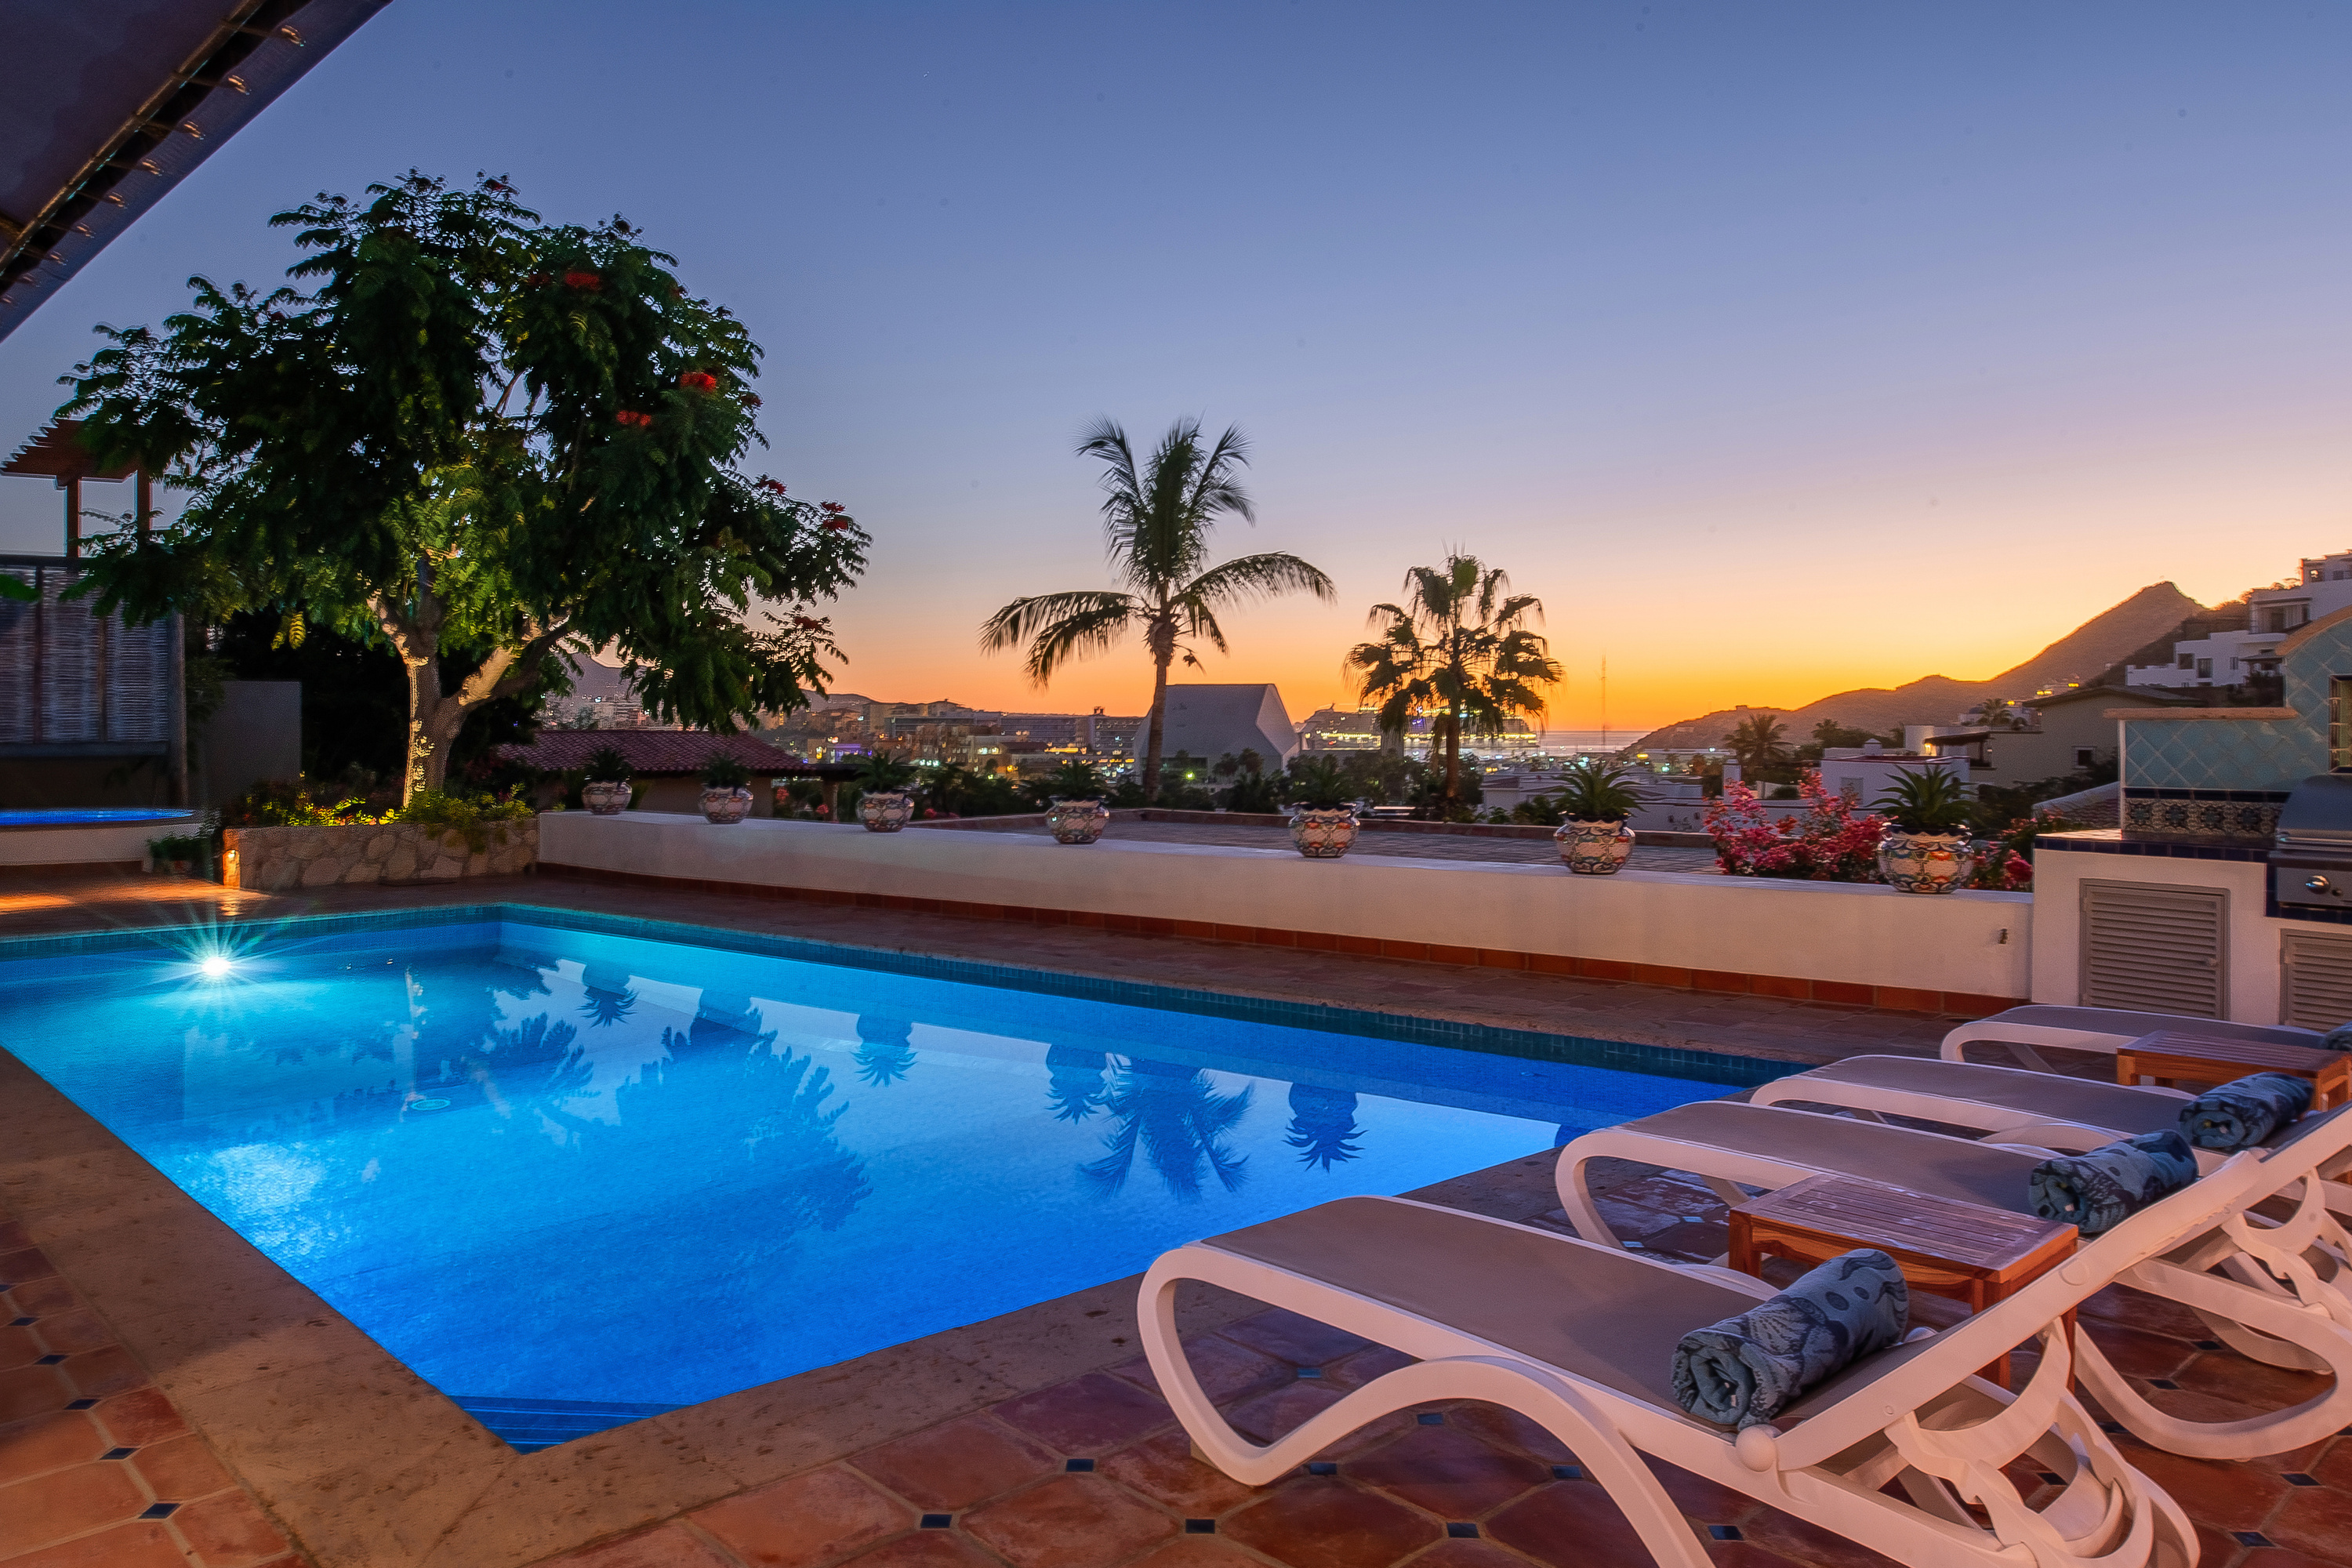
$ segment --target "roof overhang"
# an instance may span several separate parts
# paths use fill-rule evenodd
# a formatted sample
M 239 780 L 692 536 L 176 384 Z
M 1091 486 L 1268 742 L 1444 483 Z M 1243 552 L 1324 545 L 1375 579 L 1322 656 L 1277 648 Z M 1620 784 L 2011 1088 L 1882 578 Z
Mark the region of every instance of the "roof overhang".
M 0 89 L 0 340 L 5 337 L 121 233 L 389 0 L 0 0 L 0 36 L 9 43 Z

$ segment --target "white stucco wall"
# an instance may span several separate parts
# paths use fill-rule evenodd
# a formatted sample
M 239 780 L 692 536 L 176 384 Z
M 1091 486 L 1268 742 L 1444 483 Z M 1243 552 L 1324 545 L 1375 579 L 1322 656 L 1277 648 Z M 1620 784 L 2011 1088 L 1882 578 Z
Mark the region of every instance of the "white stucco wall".
M 190 832 L 194 817 L 54 828 L 0 828 L 0 867 L 85 864 L 137 864 L 145 859 L 149 839 Z
M 1881 886 L 1798 882 L 1632 871 L 1607 878 L 1572 877 L 1558 867 L 1360 856 L 1314 862 L 1288 851 L 1117 841 L 1067 847 L 1038 836 L 917 830 L 885 836 L 847 826 L 759 819 L 728 826 L 640 812 L 604 819 L 569 811 L 541 816 L 541 866 L 1240 925 L 1791 978 L 2011 997 L 2029 994 L 2031 895 L 1981 892 L 1917 897 Z
M 2326 931 L 2333 929 L 2265 917 L 2265 863 L 2065 851 L 2045 844 L 2035 852 L 2035 895 L 2043 917 L 2034 923 L 2032 941 L 2032 1001 L 2070 1006 L 2080 1001 L 2081 887 L 2087 880 L 2225 890 L 2230 936 L 2226 982 L 2230 1020 L 2268 1026 L 2281 1022 L 2281 933 L 2289 929 Z

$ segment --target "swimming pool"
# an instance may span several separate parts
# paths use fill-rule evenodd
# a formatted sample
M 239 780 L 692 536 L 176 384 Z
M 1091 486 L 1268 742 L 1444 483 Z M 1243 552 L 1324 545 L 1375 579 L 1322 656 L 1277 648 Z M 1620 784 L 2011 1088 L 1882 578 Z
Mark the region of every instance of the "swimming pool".
M 132 823 L 154 823 L 190 818 L 193 814 L 183 808 L 121 807 L 77 807 L 69 808 L 0 808 L 0 827 L 58 827 Z
M 1551 1146 L 1578 1132 L 1753 1082 L 1763 1064 L 1646 1052 L 1637 1047 L 1313 1009 L 517 907 L 294 922 L 263 931 L 62 940 L 0 946 L 0 1042 L 418 1373 L 519 1447 L 530 1447 L 813 1368 L 1137 1272 L 1165 1247 L 1349 1194 L 1401 1192 Z

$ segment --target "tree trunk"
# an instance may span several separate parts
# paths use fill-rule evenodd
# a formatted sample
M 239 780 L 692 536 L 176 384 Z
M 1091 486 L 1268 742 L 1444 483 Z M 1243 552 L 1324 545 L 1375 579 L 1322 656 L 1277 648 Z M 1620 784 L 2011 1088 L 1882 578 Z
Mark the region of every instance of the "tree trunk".
M 409 685 L 409 718 L 402 805 L 410 804 L 420 791 L 446 789 L 450 749 L 462 727 L 467 706 L 461 696 L 445 696 L 441 690 L 440 668 L 436 653 L 404 656 Z
M 1458 803 L 1458 790 L 1461 721 L 1458 707 L 1447 710 L 1445 721 L 1445 768 L 1444 798 L 1449 808 Z
M 1173 654 L 1155 652 L 1155 686 L 1148 720 L 1147 752 L 1140 782 L 1147 805 L 1156 803 L 1159 794 L 1159 783 L 1162 754 L 1164 711 L 1168 673 Z

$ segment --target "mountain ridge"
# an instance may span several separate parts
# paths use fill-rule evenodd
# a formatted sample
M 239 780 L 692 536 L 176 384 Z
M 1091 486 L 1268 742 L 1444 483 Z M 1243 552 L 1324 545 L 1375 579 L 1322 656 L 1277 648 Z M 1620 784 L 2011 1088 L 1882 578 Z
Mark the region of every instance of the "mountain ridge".
M 1864 688 L 1838 692 L 1790 710 L 1758 705 L 1718 710 L 1654 729 L 1633 744 L 1641 747 L 1680 750 L 1718 745 L 1736 723 L 1762 713 L 1786 723 L 1790 742 L 1807 740 L 1813 726 L 1825 719 L 1857 728 L 1885 732 L 1905 723 L 1949 723 L 1960 712 L 1989 698 L 2024 698 L 2045 687 L 2090 681 L 2207 609 L 2168 580 L 2147 585 L 2095 616 L 2012 668 L 1984 680 L 1969 681 L 1932 674 L 1894 688 Z

